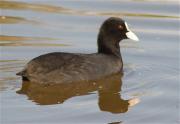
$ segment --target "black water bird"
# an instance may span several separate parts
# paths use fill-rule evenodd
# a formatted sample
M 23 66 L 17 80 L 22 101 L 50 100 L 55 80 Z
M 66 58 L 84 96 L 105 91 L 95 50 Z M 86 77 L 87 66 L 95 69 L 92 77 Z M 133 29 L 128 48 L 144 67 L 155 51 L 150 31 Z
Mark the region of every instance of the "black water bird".
M 100 29 L 98 36 L 97 43 L 98 47 L 98 51 L 97 53 L 87 54 L 71 53 L 57 52 L 45 54 L 35 58 L 28 62 L 26 66 L 21 72 L 20 72 L 16 74 L 22 76 L 23 81 L 24 80 L 28 80 L 32 82 L 44 83 L 45 84 L 62 83 L 67 82 L 86 81 L 93 80 L 117 73 L 122 72 L 123 67 L 123 63 L 121 55 L 120 50 L 119 42 L 124 39 L 131 39 L 137 41 L 138 41 L 138 39 L 136 35 L 130 30 L 126 22 L 120 18 L 114 17 L 112 17 L 105 20 Z

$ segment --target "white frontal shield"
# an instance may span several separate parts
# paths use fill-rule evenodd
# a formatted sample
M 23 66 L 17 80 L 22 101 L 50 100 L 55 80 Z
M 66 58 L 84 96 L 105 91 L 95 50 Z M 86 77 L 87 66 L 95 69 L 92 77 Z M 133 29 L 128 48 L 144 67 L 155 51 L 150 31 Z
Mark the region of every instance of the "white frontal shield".
M 135 35 L 136 34 L 132 32 L 129 28 L 126 22 L 125 21 L 125 25 L 128 32 L 126 34 L 127 38 L 128 38 L 134 41 L 139 41 L 139 38 Z

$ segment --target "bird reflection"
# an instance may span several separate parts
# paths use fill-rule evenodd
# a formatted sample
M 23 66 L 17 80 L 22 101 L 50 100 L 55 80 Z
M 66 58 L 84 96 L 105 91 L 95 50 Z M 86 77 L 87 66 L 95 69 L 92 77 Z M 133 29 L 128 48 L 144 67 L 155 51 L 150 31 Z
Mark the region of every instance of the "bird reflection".
M 127 112 L 129 107 L 133 106 L 139 102 L 139 99 L 135 98 L 129 100 L 125 100 L 121 98 L 120 91 L 121 91 L 122 81 L 121 79 L 122 75 L 120 74 L 116 74 L 97 80 L 93 81 L 73 82 L 57 84 L 49 85 L 51 84 L 41 84 L 39 83 L 26 81 L 24 80 L 22 84 L 22 88 L 16 93 L 27 95 L 29 99 L 37 103 L 38 104 L 42 105 L 61 104 L 68 99 L 77 96 L 81 96 L 96 91 L 98 91 L 98 104 L 101 111 L 105 111 L 113 113 L 122 113 Z

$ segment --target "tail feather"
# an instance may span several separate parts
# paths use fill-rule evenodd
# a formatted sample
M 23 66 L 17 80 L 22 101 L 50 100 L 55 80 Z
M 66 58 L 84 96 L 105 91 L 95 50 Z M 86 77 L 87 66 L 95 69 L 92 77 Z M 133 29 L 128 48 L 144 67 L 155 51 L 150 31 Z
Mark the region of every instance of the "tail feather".
M 22 70 L 24 71 L 21 71 L 17 73 L 16 74 L 16 75 L 21 76 L 26 76 L 26 70 Z
M 16 74 L 16 75 L 21 76 L 22 76 L 22 80 L 27 81 L 29 81 L 28 76 L 27 78 L 26 70 L 22 70 L 24 71 L 21 71 L 17 73 Z

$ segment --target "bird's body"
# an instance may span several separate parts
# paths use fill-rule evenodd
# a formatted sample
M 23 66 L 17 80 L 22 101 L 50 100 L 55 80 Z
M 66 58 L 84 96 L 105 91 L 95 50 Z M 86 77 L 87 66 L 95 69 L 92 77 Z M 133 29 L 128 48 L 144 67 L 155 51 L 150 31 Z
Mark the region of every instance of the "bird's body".
M 98 53 L 90 54 L 80 54 L 68 53 L 54 52 L 56 53 L 51 53 L 39 56 L 40 57 L 35 58 L 29 62 L 23 71 L 18 74 L 28 78 L 29 79 L 34 82 L 43 83 L 60 83 L 78 81 L 85 81 L 97 79 L 110 74 L 114 74 L 120 72 L 122 67 L 122 63 L 120 59 L 119 58 L 115 56 L 111 56 L 104 54 L 96 54 Z M 98 64 L 96 63 L 102 63 L 100 64 L 96 65 Z M 49 61 L 52 60 L 54 61 Z
M 98 37 L 98 52 L 96 53 L 88 54 L 66 53 L 60 52 L 50 53 L 43 55 L 42 55 L 31 60 L 26 66 L 23 71 L 22 71 L 16 74 L 19 75 L 23 77 L 23 79 L 26 79 L 33 82 L 42 83 L 47 83 L 51 84 L 56 83 L 64 83 L 81 81 L 85 81 L 94 80 L 106 76 L 120 72 L 122 72 L 123 64 L 121 55 L 120 50 L 119 42 L 124 39 L 130 38 L 134 40 L 137 40 L 137 38 L 129 29 L 127 25 L 123 20 L 119 18 L 111 17 L 104 22 L 101 27 L 100 30 Z

